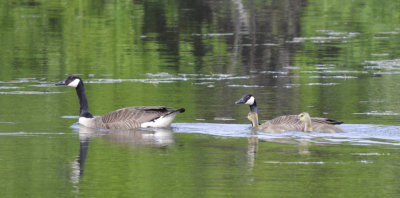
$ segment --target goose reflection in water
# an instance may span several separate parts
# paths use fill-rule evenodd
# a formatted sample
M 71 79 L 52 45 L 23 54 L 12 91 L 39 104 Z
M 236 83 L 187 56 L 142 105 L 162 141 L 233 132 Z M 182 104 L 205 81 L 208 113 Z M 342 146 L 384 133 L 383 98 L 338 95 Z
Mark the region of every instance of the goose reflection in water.
M 175 140 L 172 128 L 159 128 L 139 129 L 135 129 L 115 131 L 98 131 L 92 128 L 85 127 L 81 125 L 79 127 L 79 133 L 80 149 L 78 159 L 71 164 L 71 182 L 74 184 L 78 184 L 80 179 L 84 173 L 85 168 L 85 164 L 89 149 L 89 144 L 91 139 L 96 138 L 102 138 L 108 141 L 113 143 L 118 144 L 132 148 L 152 147 L 159 148 L 164 148 L 169 146 L 175 143 Z
M 311 152 L 309 151 L 309 147 L 315 145 L 319 145 L 314 143 L 314 144 L 310 143 L 308 139 L 301 138 L 299 139 L 291 139 L 285 138 L 279 139 L 262 137 L 258 136 L 259 134 L 257 130 L 253 128 L 250 134 L 251 135 L 248 139 L 247 158 L 247 162 L 249 166 L 249 171 L 252 171 L 255 165 L 255 162 L 257 158 L 257 154 L 259 149 L 259 144 L 263 142 L 273 143 L 284 144 L 297 145 L 297 151 L 300 156 L 310 156 Z M 272 161 L 267 161 L 267 163 L 278 163 L 280 162 Z M 288 151 L 291 152 L 293 151 Z

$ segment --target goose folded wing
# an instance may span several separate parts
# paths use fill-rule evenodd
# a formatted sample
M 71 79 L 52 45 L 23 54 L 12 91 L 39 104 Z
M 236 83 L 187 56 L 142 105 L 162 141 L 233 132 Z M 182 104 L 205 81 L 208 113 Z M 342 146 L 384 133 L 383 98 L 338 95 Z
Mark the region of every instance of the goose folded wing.
M 105 123 L 127 122 L 134 122 L 141 123 L 151 121 L 164 115 L 168 114 L 169 110 L 171 110 L 171 108 L 162 106 L 137 106 L 135 107 L 129 107 L 121 109 L 108 113 L 101 117 L 102 122 Z
M 291 131 L 299 131 L 303 130 L 304 126 L 303 126 L 302 122 L 297 119 L 297 115 L 283 115 L 285 116 L 280 116 L 275 118 L 271 120 L 266 122 L 265 124 L 279 125 L 279 126 Z

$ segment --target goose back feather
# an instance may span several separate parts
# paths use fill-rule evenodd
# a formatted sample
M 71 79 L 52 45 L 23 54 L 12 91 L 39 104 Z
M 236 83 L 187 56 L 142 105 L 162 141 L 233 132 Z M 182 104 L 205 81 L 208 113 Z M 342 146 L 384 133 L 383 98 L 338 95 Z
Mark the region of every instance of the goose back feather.
M 303 130 L 301 131 L 309 132 L 313 131 L 314 132 L 323 132 L 327 133 L 344 132 L 344 130 L 337 126 L 335 126 L 329 122 L 332 122 L 330 121 L 321 122 L 321 120 L 318 120 L 318 122 L 313 121 L 309 114 L 306 112 L 302 112 L 297 116 L 298 120 L 302 123 L 303 127 Z

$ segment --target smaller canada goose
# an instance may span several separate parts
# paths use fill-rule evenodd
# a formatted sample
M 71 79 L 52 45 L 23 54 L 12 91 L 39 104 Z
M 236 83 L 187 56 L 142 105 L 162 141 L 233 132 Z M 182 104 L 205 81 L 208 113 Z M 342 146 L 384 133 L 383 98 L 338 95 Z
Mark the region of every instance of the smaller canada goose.
M 282 116 L 279 116 L 271 120 L 270 120 L 260 126 L 267 125 L 274 126 L 274 128 L 278 128 L 287 130 L 292 131 L 303 131 L 304 125 L 304 123 L 299 120 L 297 115 L 286 115 Z M 235 104 L 246 104 L 250 106 L 250 111 L 256 114 L 257 114 L 257 122 L 258 120 L 258 109 L 255 97 L 253 95 L 249 94 L 245 94 L 244 96 L 235 102 Z M 333 125 L 344 123 L 338 121 L 326 118 L 314 117 L 311 120 L 311 121 L 313 125 L 316 124 L 321 123 Z M 253 127 L 258 125 L 253 125 Z
M 345 132 L 341 128 L 330 124 L 324 123 L 316 123 L 312 122 L 309 113 L 305 112 L 303 112 L 298 115 L 298 119 L 304 124 L 304 127 L 303 131 L 306 132 L 323 132 L 330 133 L 341 132 Z
M 95 117 L 89 112 L 88 103 L 83 82 L 81 78 L 72 74 L 62 81 L 55 85 L 59 86 L 63 85 L 75 88 L 79 99 L 80 107 L 80 111 L 79 124 L 88 127 L 92 128 L 109 129 L 132 129 L 136 128 L 157 127 L 169 127 L 173 121 L 177 114 L 185 112 L 184 108 L 174 110 L 168 107 L 162 106 L 141 106 L 129 107 L 116 110 L 99 117 Z
M 254 112 L 249 112 L 247 117 L 252 123 L 252 127 L 255 129 L 260 130 L 264 132 L 280 133 L 285 131 L 290 130 L 290 127 L 280 124 L 274 124 L 273 122 L 269 121 L 266 122 L 260 125 L 258 119 L 258 114 Z

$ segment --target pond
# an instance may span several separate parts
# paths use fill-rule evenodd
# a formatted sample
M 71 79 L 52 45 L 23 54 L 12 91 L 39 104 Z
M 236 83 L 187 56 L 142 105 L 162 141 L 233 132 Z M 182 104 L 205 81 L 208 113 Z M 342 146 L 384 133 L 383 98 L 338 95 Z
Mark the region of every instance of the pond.
M 398 1 L 320 1 L 312 0 L 276 1 L 228 0 L 206 1 L 67 1 L 31 0 L 27 1 L 7 1 L 0 4 L 0 197 L 399 197 L 400 171 L 400 19 Z M 71 74 L 79 75 L 84 81 L 91 114 L 98 116 L 123 107 L 164 105 L 176 108 L 184 107 L 186 112 L 177 116 L 171 128 L 118 131 L 95 130 L 78 125 L 79 103 L 74 89 L 66 87 L 56 87 L 55 83 Z M 235 105 L 235 101 L 247 93 L 256 95 L 261 122 L 282 115 L 309 112 L 311 116 L 326 117 L 345 122 L 341 126 L 346 133 L 308 133 L 293 131 L 282 133 L 265 133 L 254 131 L 246 117 L 249 110 L 248 105 Z

